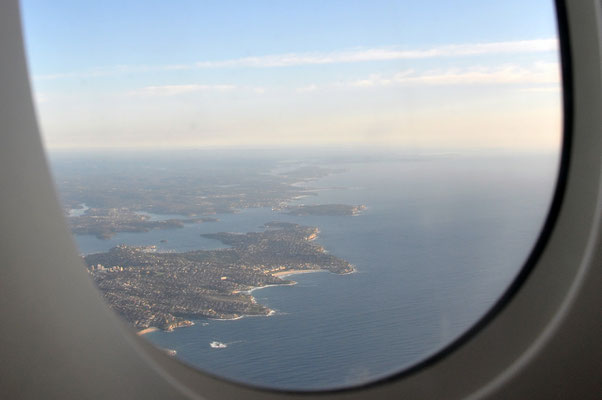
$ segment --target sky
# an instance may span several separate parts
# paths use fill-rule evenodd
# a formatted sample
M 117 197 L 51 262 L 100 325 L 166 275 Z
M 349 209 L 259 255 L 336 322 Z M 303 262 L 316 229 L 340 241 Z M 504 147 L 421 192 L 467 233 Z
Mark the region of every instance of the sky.
M 313 0 L 197 1 L 154 1 L 104 0 L 99 2 L 22 0 L 21 4 L 33 94 L 44 141 L 49 149 L 90 148 L 171 148 L 335 146 L 379 146 L 409 148 L 451 148 L 533 150 L 557 149 L 560 142 L 562 112 L 556 25 L 552 1 L 535 0 L 343 1 Z

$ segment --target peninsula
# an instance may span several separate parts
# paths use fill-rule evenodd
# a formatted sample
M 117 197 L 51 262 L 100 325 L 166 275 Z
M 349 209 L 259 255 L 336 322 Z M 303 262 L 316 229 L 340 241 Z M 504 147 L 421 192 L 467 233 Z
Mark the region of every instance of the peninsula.
M 83 215 L 69 217 L 68 219 L 71 229 L 74 234 L 88 234 L 93 235 L 100 239 L 108 239 L 118 232 L 147 232 L 153 229 L 170 229 L 183 227 L 185 223 L 215 222 L 219 219 L 212 217 L 200 217 L 176 219 L 157 220 L 153 220 L 147 215 L 134 212 L 126 208 L 111 208 L 107 209 L 91 208 L 85 211 Z
M 326 270 L 338 274 L 353 273 L 353 266 L 348 262 L 327 253 L 323 247 L 313 241 L 320 232 L 317 228 L 282 222 L 265 223 L 263 232 L 205 234 L 201 236 L 218 240 L 232 247 L 216 250 L 202 250 L 180 253 L 158 253 L 151 247 L 118 246 L 105 253 L 92 254 L 84 257 L 89 273 L 112 308 L 140 330 L 154 327 L 165 330 L 192 325 L 194 319 L 205 318 L 232 319 L 247 315 L 269 315 L 271 310 L 255 301 L 248 291 L 256 287 L 295 283 L 278 277 L 288 271 Z

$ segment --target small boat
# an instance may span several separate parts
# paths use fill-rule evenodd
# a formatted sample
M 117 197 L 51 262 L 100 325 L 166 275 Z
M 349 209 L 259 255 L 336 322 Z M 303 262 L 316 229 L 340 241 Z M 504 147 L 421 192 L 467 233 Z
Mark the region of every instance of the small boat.
M 224 343 L 216 341 L 213 341 L 210 343 L 210 347 L 218 349 L 226 348 L 228 346 Z

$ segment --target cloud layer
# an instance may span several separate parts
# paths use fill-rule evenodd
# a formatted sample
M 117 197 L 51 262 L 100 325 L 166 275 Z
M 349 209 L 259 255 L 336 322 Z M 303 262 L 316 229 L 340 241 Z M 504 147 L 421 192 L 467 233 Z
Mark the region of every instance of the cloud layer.
M 412 70 L 402 71 L 391 76 L 373 75 L 365 79 L 355 81 L 346 84 L 347 86 L 362 87 L 379 87 L 395 85 L 430 85 L 434 86 L 449 85 L 499 84 L 556 84 L 560 82 L 560 75 L 558 63 L 546 63 L 540 62 L 528 67 L 513 65 L 506 65 L 494 68 L 476 67 L 462 70 L 428 71 L 419 74 Z
M 35 80 L 50 80 L 70 78 L 92 78 L 110 75 L 156 71 L 168 71 L 202 69 L 237 68 L 270 68 L 366 62 L 458 57 L 499 54 L 513 54 L 550 52 L 558 50 L 558 41 L 554 38 L 544 39 L 483 43 L 456 44 L 423 49 L 408 50 L 393 48 L 371 48 L 326 52 L 312 52 L 277 54 L 210 61 L 201 61 L 191 64 L 150 66 L 146 65 L 129 66 L 125 65 L 92 69 L 88 71 L 60 73 L 34 76 Z
M 539 85 L 554 85 L 553 87 L 539 88 L 530 88 L 529 91 L 559 91 L 560 71 L 558 63 L 540 62 L 527 66 L 521 66 L 513 64 L 508 64 L 497 67 L 478 67 L 419 72 L 409 69 L 391 75 L 373 74 L 366 78 L 353 81 L 333 83 L 326 86 L 320 86 L 312 84 L 295 89 L 296 93 L 307 94 L 325 89 L 348 88 L 358 88 L 362 89 L 395 87 L 396 86 L 441 86 L 484 85 L 528 84 Z M 128 93 L 128 94 L 148 97 L 161 96 L 173 96 L 192 93 L 207 92 L 227 92 L 235 90 L 250 90 L 256 94 L 263 94 L 266 90 L 260 87 L 241 87 L 231 84 L 210 85 L 206 84 L 187 84 L 179 85 L 148 86 Z

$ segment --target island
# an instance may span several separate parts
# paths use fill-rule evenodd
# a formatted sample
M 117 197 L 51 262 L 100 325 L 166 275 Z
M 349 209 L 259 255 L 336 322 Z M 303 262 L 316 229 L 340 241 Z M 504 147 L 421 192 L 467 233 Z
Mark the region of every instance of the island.
M 354 267 L 349 262 L 327 253 L 323 247 L 314 241 L 319 233 L 318 228 L 283 222 L 271 222 L 265 224 L 262 232 L 202 234 L 204 237 L 218 240 L 231 247 L 214 250 L 201 250 L 179 253 L 158 253 L 154 247 L 137 247 L 122 245 L 113 248 L 108 252 L 88 255 L 84 257 L 89 273 L 111 308 L 140 330 L 154 327 L 168 331 L 179 327 L 193 325 L 193 320 L 204 318 L 231 319 L 246 316 L 266 316 L 273 312 L 267 307 L 257 303 L 250 293 L 251 289 L 273 285 L 290 285 L 295 283 L 278 277 L 287 272 L 326 270 L 340 275 L 354 272 Z
M 312 215 L 315 216 L 354 216 L 359 214 L 366 209 L 366 205 L 328 204 L 321 204 L 317 205 L 306 205 L 288 206 L 284 208 L 284 212 L 289 215 L 304 216 Z

